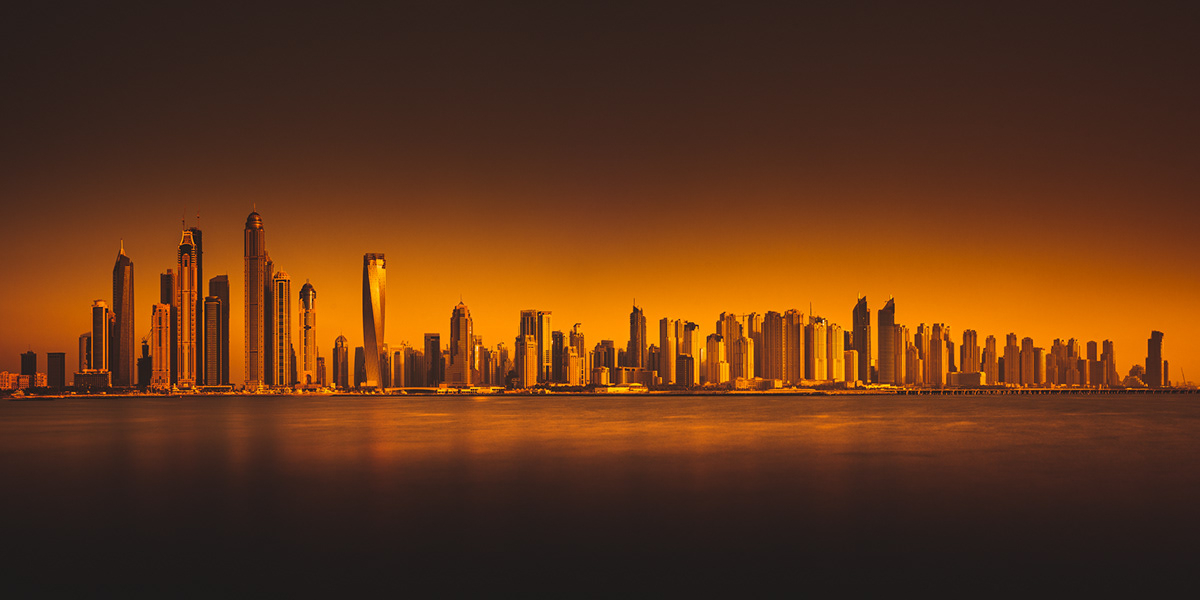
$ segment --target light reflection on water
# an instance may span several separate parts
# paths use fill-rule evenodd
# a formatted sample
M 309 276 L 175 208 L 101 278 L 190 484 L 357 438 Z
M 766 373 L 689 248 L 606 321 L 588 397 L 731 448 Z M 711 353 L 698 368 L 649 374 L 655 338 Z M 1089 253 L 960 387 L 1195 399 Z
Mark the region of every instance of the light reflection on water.
M 0 511 L 8 553 L 31 574 L 49 563 L 109 575 L 136 566 L 150 584 L 173 590 L 182 577 L 204 591 L 226 590 L 236 576 L 342 590 L 426 579 L 446 565 L 471 565 L 473 576 L 442 581 L 452 587 L 491 583 L 549 586 L 556 576 L 605 582 L 617 589 L 632 581 L 662 586 L 766 583 L 786 573 L 816 581 L 871 584 L 861 571 L 894 578 L 998 577 L 1025 573 L 1077 583 L 1090 572 L 1098 582 L 1121 572 L 1168 578 L 1183 569 L 1200 528 L 1200 406 L 1188 396 L 974 397 L 552 397 L 513 398 L 218 397 L 195 399 L 112 398 L 0 404 Z

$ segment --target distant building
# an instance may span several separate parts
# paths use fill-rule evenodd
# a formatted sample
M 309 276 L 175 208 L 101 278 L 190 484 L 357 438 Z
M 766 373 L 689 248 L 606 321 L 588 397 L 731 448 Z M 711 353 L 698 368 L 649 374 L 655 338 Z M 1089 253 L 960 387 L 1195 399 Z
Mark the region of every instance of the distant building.
M 284 271 L 279 271 L 273 278 L 273 297 L 274 303 L 272 307 L 273 325 L 273 351 L 272 362 L 273 380 L 278 387 L 288 387 L 293 383 L 294 353 L 291 336 L 292 331 L 291 308 L 290 276 Z
M 461 302 L 453 308 L 450 323 L 450 360 L 447 366 L 447 383 L 462 386 L 471 386 L 473 382 L 472 378 L 474 351 L 474 341 L 473 324 L 469 308 Z
M 223 319 L 225 311 L 221 298 L 214 296 L 207 296 L 204 301 L 204 308 L 205 338 L 209 341 L 204 348 L 204 386 L 222 386 L 225 362 L 221 353 L 223 349 L 221 337 L 225 324 Z
M 229 280 L 227 275 L 217 275 L 208 281 L 209 295 L 219 298 L 221 303 L 221 324 L 220 331 L 214 337 L 206 332 L 205 344 L 216 344 L 220 345 L 220 354 L 221 358 L 219 384 L 224 385 L 229 385 L 232 379 L 230 372 L 230 315 L 231 309 Z
M 160 303 L 152 306 L 150 342 L 151 369 L 150 388 L 157 391 L 170 390 L 172 386 L 172 374 L 171 370 L 173 351 L 173 340 L 171 336 L 172 326 L 174 322 L 171 305 Z
M 445 381 L 445 375 L 444 366 L 441 360 L 442 353 L 439 333 L 426 333 L 424 336 L 425 380 L 427 386 L 438 386 Z
M 96 371 L 110 371 L 108 362 L 111 325 L 111 313 L 106 303 L 102 300 L 97 300 L 93 303 L 92 314 L 92 324 L 90 369 Z
M 176 348 L 178 372 L 178 385 L 182 388 L 190 388 L 201 382 L 199 378 L 199 367 L 203 362 L 198 354 L 200 334 L 199 327 L 203 319 L 201 305 L 199 270 L 198 260 L 199 248 L 191 229 L 185 229 L 178 247 L 175 298 L 173 314 L 176 320 L 178 335 Z
M 51 352 L 47 354 L 47 387 L 57 390 L 63 390 L 66 386 L 66 352 Z
M 317 314 L 315 303 L 317 295 L 313 286 L 307 280 L 300 292 L 299 300 L 300 306 L 300 359 L 298 367 L 299 375 L 299 382 L 303 385 L 320 385 L 321 379 L 317 374 L 318 353 L 316 324 Z
M 37 355 L 34 351 L 29 351 L 21 354 L 21 375 L 32 377 L 37 373 Z
M 245 389 L 251 392 L 264 388 L 270 363 L 267 320 L 270 315 L 268 293 L 271 286 L 272 268 L 267 266 L 270 261 L 265 245 L 265 233 L 261 216 L 253 211 L 247 218 L 244 230 L 244 275 Z
M 903 383 L 903 373 L 897 373 L 896 369 L 897 361 L 897 353 L 903 353 L 906 349 L 897 347 L 895 324 L 895 309 L 894 298 L 890 298 L 882 309 L 878 311 L 877 321 L 878 333 L 878 383 L 893 385 Z
M 642 309 L 634 303 L 630 315 L 630 332 L 629 341 L 626 351 L 626 362 L 623 366 L 637 368 L 646 368 L 646 358 L 648 342 L 646 336 L 646 319 Z
M 871 373 L 871 360 L 872 356 L 871 337 L 871 314 L 867 305 L 866 296 L 859 298 L 852 313 L 853 325 L 853 338 L 854 344 L 851 349 L 856 350 L 857 370 L 858 379 L 868 383 L 872 382 Z M 848 382 L 854 380 L 847 377 Z M 883 328 L 882 322 L 879 327 Z
M 110 346 L 110 363 L 112 374 L 112 382 L 115 387 L 132 387 L 135 382 L 134 339 L 134 293 L 133 262 L 124 254 L 123 242 L 113 268 L 113 303 L 112 307 L 114 323 Z
M 348 340 L 343 336 L 339 335 L 335 340 L 334 347 L 332 354 L 333 359 L 332 382 L 334 388 L 344 390 L 350 388 L 349 371 Z
M 1165 379 L 1164 374 L 1165 369 L 1162 351 L 1164 333 L 1157 331 L 1152 331 L 1148 343 L 1148 349 L 1143 380 L 1148 387 L 1153 389 L 1164 387 L 1164 383 Z
M 385 337 L 386 271 L 386 265 L 384 253 L 369 253 L 364 255 L 362 282 L 362 305 L 366 374 L 365 387 L 379 389 L 382 383 L 380 367 L 381 352 Z

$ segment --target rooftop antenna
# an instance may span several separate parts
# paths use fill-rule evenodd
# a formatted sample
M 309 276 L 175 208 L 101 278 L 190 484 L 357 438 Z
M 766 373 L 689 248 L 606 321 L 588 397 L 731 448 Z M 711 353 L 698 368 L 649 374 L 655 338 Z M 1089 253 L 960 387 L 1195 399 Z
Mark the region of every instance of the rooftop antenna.
M 124 255 L 123 241 L 123 237 L 120 241 L 120 252 L 118 252 L 122 255 Z

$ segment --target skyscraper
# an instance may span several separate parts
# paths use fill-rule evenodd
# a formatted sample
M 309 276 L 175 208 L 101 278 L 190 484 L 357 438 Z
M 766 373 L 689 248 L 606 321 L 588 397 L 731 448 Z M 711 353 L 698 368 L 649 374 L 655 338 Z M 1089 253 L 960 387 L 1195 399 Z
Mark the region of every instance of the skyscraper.
M 448 384 L 467 386 L 472 385 L 473 324 L 468 307 L 461 302 L 453 308 L 450 323 L 450 359 L 448 367 Z
M 176 305 L 176 277 L 173 269 L 169 269 L 160 275 L 160 303 L 168 306 L 172 315 L 169 327 L 169 355 L 166 359 L 170 383 L 174 384 L 178 379 L 178 355 L 176 351 L 178 336 L 178 325 L 173 315 Z
M 293 382 L 293 349 L 291 335 L 292 328 L 290 302 L 290 277 L 285 271 L 279 271 L 273 278 L 273 335 L 274 335 L 272 368 L 274 385 L 280 387 L 290 386 Z
M 96 300 L 93 305 L 92 312 L 91 360 L 90 365 L 91 370 L 98 371 L 109 371 L 109 353 L 111 318 L 111 313 L 106 303 L 102 300 Z
M 224 326 L 223 314 L 224 310 L 221 298 L 214 296 L 206 296 L 204 304 L 206 339 L 210 342 L 204 346 L 204 370 L 203 383 L 207 386 L 215 386 L 222 385 L 223 366 L 222 345 L 220 341 L 221 333 Z
M 435 387 L 446 381 L 441 358 L 442 354 L 440 340 L 440 334 L 436 333 L 426 333 L 424 336 L 424 347 L 426 379 L 426 384 Z
M 795 309 L 790 309 L 784 313 L 784 344 L 783 348 L 784 356 L 785 381 L 793 385 L 799 384 L 805 378 L 805 335 L 806 319 L 805 314 Z
M 634 303 L 630 315 L 630 333 L 626 356 L 626 366 L 636 368 L 646 368 L 647 341 L 646 336 L 646 319 L 642 309 Z
M 1009 333 L 1006 337 L 1006 343 L 1003 354 L 1004 362 L 1004 383 L 1008 385 L 1016 385 L 1020 383 L 1020 348 L 1017 343 L 1017 337 L 1015 333 Z
M 762 323 L 762 346 L 759 350 L 762 378 L 773 380 L 785 380 L 786 371 L 784 362 L 786 354 L 786 339 L 783 315 L 775 311 L 767 311 L 764 316 Z
M 380 363 L 385 331 L 386 277 L 386 266 L 384 253 L 366 253 L 363 259 L 362 290 L 362 305 L 364 341 L 366 387 L 381 389 L 382 382 Z
M 340 389 L 349 389 L 349 361 L 348 340 L 340 334 L 335 340 L 333 352 L 333 387 Z
M 37 355 L 34 351 L 29 351 L 21 354 L 21 375 L 27 376 L 32 378 L 37 374 Z
M 113 269 L 113 306 L 114 330 L 112 335 L 110 363 L 112 372 L 112 383 L 114 387 L 132 387 L 135 382 L 134 373 L 136 365 L 134 361 L 134 293 L 133 262 L 124 254 L 123 241 Z
M 52 389 L 60 390 L 66 387 L 66 352 L 51 352 L 47 354 L 47 386 Z
M 677 354 L 677 341 L 675 329 L 676 322 L 664 317 L 660 322 L 660 340 L 658 373 L 664 385 L 672 385 L 676 383 Z
M 220 354 L 221 358 L 219 384 L 224 385 L 229 385 L 231 380 L 229 347 L 230 343 L 229 323 L 230 315 L 230 291 L 228 275 L 219 275 L 210 279 L 208 283 L 210 296 L 214 296 L 220 299 L 221 305 L 221 326 L 217 337 L 206 336 L 205 345 L 218 344 L 220 348 Z
M 985 340 L 984 355 L 983 360 L 985 377 L 987 385 L 995 385 L 999 383 L 999 369 L 996 338 L 990 334 Z
M 706 374 L 705 378 L 707 384 L 721 385 L 729 381 L 730 373 L 730 366 L 726 358 L 726 350 L 724 340 L 720 334 L 714 333 L 706 337 Z
M 903 373 L 896 373 L 896 353 L 906 350 L 898 347 L 896 338 L 895 307 L 894 298 L 889 298 L 884 307 L 878 311 L 877 321 L 878 331 L 878 358 L 877 367 L 878 383 L 894 385 L 903 383 Z
M 195 357 L 196 365 L 195 370 L 197 383 L 205 380 L 205 365 L 204 365 L 206 330 L 204 323 L 204 314 L 203 305 L 205 296 L 204 292 L 203 259 L 203 240 L 202 231 L 197 227 L 191 227 L 186 230 L 191 233 L 193 245 L 192 251 L 195 268 L 194 291 L 194 311 L 193 316 L 195 336 Z
M 92 335 L 90 331 L 80 334 L 78 341 L 78 367 L 77 372 L 81 373 L 91 369 Z
M 806 330 L 805 351 L 806 358 L 805 379 L 822 380 L 827 379 L 828 373 L 827 359 L 828 361 L 826 321 L 820 317 L 810 317 Z
M 154 390 L 170 390 L 172 382 L 171 364 L 174 353 L 174 344 L 171 332 L 174 321 L 170 304 L 159 303 L 154 305 L 152 309 L 150 342 L 151 360 L 151 371 L 150 388 Z
M 963 334 L 963 340 L 961 348 L 962 360 L 958 370 L 963 373 L 976 373 L 980 371 L 981 364 L 980 349 L 976 330 L 966 329 Z
M 196 314 L 201 311 L 197 260 L 198 248 L 191 230 L 185 229 L 178 247 L 176 281 L 175 306 L 174 314 L 177 322 L 178 336 L 176 349 L 178 370 L 178 383 L 181 388 L 190 388 L 198 383 L 198 366 L 201 361 L 198 355 L 198 324 L 202 322 L 202 317 Z
M 858 371 L 858 376 L 861 381 L 868 383 L 872 382 L 871 369 L 872 348 L 871 343 L 871 315 L 867 305 L 867 300 L 865 296 L 858 299 L 852 314 L 853 320 L 853 335 L 854 345 L 852 349 L 857 351 Z M 888 329 L 881 322 L 880 324 L 881 331 Z M 880 363 L 884 362 L 881 358 Z
M 1149 388 L 1160 388 L 1164 386 L 1164 371 L 1162 351 L 1164 333 L 1157 331 L 1152 331 L 1150 338 L 1148 340 L 1148 350 L 1145 368 L 1145 382 Z
M 299 382 L 303 385 L 309 385 L 320 384 L 317 375 L 317 345 L 316 322 L 317 317 L 315 304 L 316 296 L 315 288 L 307 280 L 300 292 L 301 353 L 299 369 Z
M 266 291 L 269 286 L 267 268 L 268 257 L 265 246 L 265 233 L 260 215 L 253 211 L 247 218 L 244 231 L 244 331 L 245 357 L 245 389 L 252 392 L 263 388 L 265 384 L 267 365 L 271 360 L 266 352 L 267 344 L 265 337 L 266 299 Z

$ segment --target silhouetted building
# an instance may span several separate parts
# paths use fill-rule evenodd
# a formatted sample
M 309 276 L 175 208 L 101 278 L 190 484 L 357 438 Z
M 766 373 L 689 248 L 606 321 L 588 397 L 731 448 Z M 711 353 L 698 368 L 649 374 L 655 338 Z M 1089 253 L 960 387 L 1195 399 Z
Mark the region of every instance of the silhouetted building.
M 112 374 L 112 383 L 114 387 L 132 387 L 135 381 L 134 344 L 134 283 L 133 262 L 124 254 L 123 242 L 113 268 L 113 309 L 114 329 L 110 342 L 110 362 Z
M 426 361 L 426 384 L 430 386 L 437 386 L 445 381 L 445 375 L 444 366 L 441 359 L 442 354 L 440 340 L 440 334 L 436 333 L 426 333 L 424 336 L 424 353 Z
M 219 381 L 221 385 L 229 385 L 232 379 L 230 371 L 230 313 L 231 313 L 229 280 L 227 275 L 217 275 L 208 281 L 209 295 L 219 298 L 221 305 L 221 325 L 220 330 L 215 337 L 211 335 L 206 336 L 205 345 L 216 344 L 220 346 L 220 351 L 221 360 Z
M 365 387 L 382 388 L 382 381 L 380 362 L 385 337 L 386 267 L 384 253 L 367 253 L 363 259 L 362 290 L 362 305 L 366 376 Z
M 320 378 L 316 374 L 318 358 L 318 350 L 316 324 L 317 314 L 315 305 L 316 295 L 315 289 L 307 280 L 300 292 L 300 331 L 301 353 L 299 366 L 299 382 L 303 385 L 320 385 Z
M 191 229 L 185 229 L 178 247 L 176 281 L 175 306 L 173 312 L 177 323 L 178 335 L 176 350 L 178 371 L 178 385 L 182 388 L 190 388 L 198 383 L 199 367 L 201 360 L 198 354 L 200 332 L 198 327 L 202 322 L 199 288 L 200 283 L 197 258 L 199 254 L 199 249 Z
M 218 386 L 223 384 L 224 362 L 222 352 L 221 336 L 224 325 L 223 314 L 224 308 L 221 298 L 214 296 L 207 296 L 204 302 L 204 309 L 205 337 L 210 343 L 205 345 L 205 351 L 204 386 Z
M 57 390 L 60 390 L 66 387 L 66 352 L 51 352 L 47 354 L 47 387 Z
M 783 315 L 775 311 L 767 311 L 764 316 L 762 323 L 762 347 L 760 351 L 761 359 L 760 359 L 762 378 L 785 380 L 786 376 L 785 360 L 786 352 L 786 341 L 784 319 Z
M 141 342 L 141 356 L 136 360 L 138 377 L 137 386 L 140 392 L 146 392 L 149 388 L 150 382 L 152 375 L 152 360 L 150 356 L 150 347 L 147 339 L 143 338 Z
M 1148 351 L 1146 360 L 1145 373 L 1143 380 L 1148 387 L 1153 388 L 1159 388 L 1164 387 L 1165 378 L 1164 375 L 1164 363 L 1162 351 L 1164 333 L 1157 331 L 1152 331 L 1150 338 L 1148 340 Z
M 903 374 L 896 371 L 897 361 L 896 356 L 898 352 L 904 352 L 906 348 L 899 348 L 896 341 L 895 318 L 895 307 L 894 298 L 890 298 L 882 309 L 878 311 L 877 321 L 878 331 L 878 383 L 894 385 L 903 383 Z M 861 301 L 865 302 L 865 298 Z
M 784 380 L 788 383 L 794 385 L 799 384 L 805 377 L 805 331 L 807 320 L 804 313 L 794 309 L 790 309 L 784 313 L 783 319 L 784 337 L 783 348 Z
M 21 354 L 21 375 L 33 377 L 37 374 L 37 355 L 32 350 Z
M 265 245 L 265 233 L 260 215 L 253 211 L 247 218 L 244 230 L 244 300 L 245 390 L 253 392 L 261 389 L 266 385 L 268 366 L 270 362 L 267 337 L 268 331 L 266 323 L 269 314 L 267 293 L 270 286 L 270 279 L 273 274 L 268 266 L 269 258 Z
M 78 365 L 77 372 L 83 372 L 91 369 L 92 335 L 90 331 L 80 334 L 78 341 Z
M 473 326 L 469 308 L 461 302 L 453 308 L 450 323 L 450 358 L 448 366 L 448 383 L 455 385 L 468 386 L 472 385 L 472 372 L 474 341 Z
M 106 303 L 101 300 L 96 300 L 93 305 L 92 312 L 91 362 L 90 366 L 93 371 L 109 371 L 109 351 L 108 353 L 111 327 L 111 313 Z
M 171 369 L 174 345 L 171 333 L 174 322 L 172 314 L 172 308 L 170 304 L 160 303 L 152 306 L 150 342 L 151 372 L 150 379 L 150 388 L 156 390 L 169 390 L 172 385 L 172 373 Z
M 637 368 L 646 368 L 647 364 L 646 357 L 647 352 L 646 319 L 643 310 L 635 304 L 632 308 L 630 315 L 630 332 L 628 345 L 626 351 L 626 364 L 622 366 Z
M 858 299 L 856 306 L 852 312 L 853 322 L 853 348 L 857 353 L 856 358 L 858 362 L 857 371 L 858 378 L 864 382 L 869 383 L 873 381 L 871 374 L 871 360 L 872 356 L 871 338 L 871 315 L 867 305 L 867 300 L 865 296 Z M 880 324 L 881 330 L 884 324 Z
M 173 316 L 176 305 L 176 276 L 173 269 L 169 269 L 160 275 L 160 303 L 170 307 L 171 321 L 169 325 L 169 355 L 167 359 L 169 383 L 173 385 L 178 379 L 178 355 L 176 351 L 178 336 L 178 324 Z M 154 352 L 152 342 L 152 358 Z
M 355 348 L 354 361 L 354 386 L 357 390 L 363 388 L 367 378 L 366 371 L 366 362 L 364 348 L 360 346 Z
M 290 386 L 294 380 L 294 350 L 291 338 L 292 327 L 290 303 L 291 296 L 289 275 L 283 271 L 279 271 L 273 278 L 273 330 L 274 340 L 273 345 L 272 369 L 274 373 L 274 385 L 280 387 Z
M 333 387 L 340 389 L 350 389 L 349 372 L 348 340 L 343 336 L 339 335 L 335 340 L 332 356 L 333 360 L 332 379 Z

